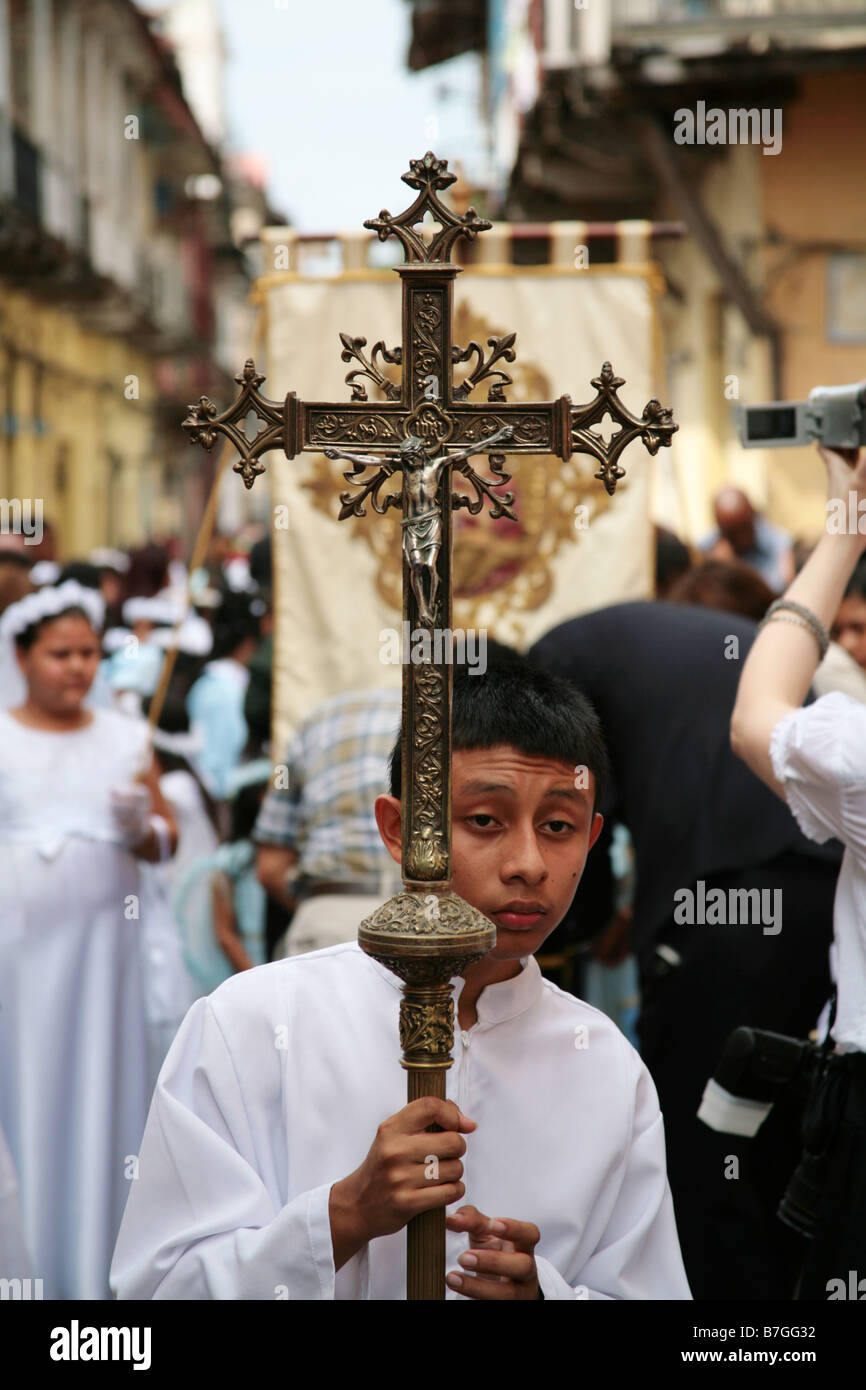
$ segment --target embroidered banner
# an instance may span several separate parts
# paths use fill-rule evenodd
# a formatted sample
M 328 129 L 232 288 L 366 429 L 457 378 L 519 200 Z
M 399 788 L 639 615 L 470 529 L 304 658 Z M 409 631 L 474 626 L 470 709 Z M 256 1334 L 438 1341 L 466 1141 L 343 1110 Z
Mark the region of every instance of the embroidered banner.
M 550 456 L 509 458 L 518 521 L 454 513 L 454 627 L 478 630 L 523 649 L 555 624 L 581 612 L 621 600 L 650 596 L 652 585 L 651 460 L 638 441 L 621 458 L 627 472 L 612 500 L 593 478 L 594 460 L 577 454 L 567 465 Z M 401 632 L 401 557 L 399 512 L 337 521 L 345 464 L 312 454 L 289 460 L 273 452 L 268 459 L 274 513 L 275 632 L 274 747 L 284 749 L 292 728 L 323 699 L 337 692 L 400 683 L 393 636 Z M 473 340 L 488 352 L 487 339 L 516 331 L 514 362 L 499 361 L 513 382 L 505 388 L 509 401 L 549 400 L 566 393 L 578 404 L 594 398 L 591 382 L 607 359 L 626 382 L 620 395 L 637 413 L 661 388 L 653 378 L 655 330 L 652 282 L 643 267 L 613 266 L 577 271 L 546 267 L 473 268 L 462 272 L 456 284 L 454 343 L 465 348 Z M 273 277 L 265 289 L 268 350 L 266 394 L 277 399 L 290 389 L 309 400 L 349 400 L 345 366 L 339 333 L 367 337 L 367 355 L 380 339 L 390 348 L 400 344 L 400 287 L 393 273 L 370 270 L 329 278 Z M 477 387 L 470 399 L 484 401 L 489 381 Z M 454 367 L 459 379 L 471 372 L 471 361 Z M 364 381 L 372 400 L 384 398 L 371 382 Z M 384 365 L 397 381 L 400 367 Z

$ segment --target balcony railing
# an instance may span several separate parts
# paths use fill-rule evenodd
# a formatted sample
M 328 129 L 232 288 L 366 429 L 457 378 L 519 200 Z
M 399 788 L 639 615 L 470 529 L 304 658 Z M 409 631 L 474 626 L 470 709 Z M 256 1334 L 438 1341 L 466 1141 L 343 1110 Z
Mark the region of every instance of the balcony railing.
M 90 255 L 90 200 L 78 191 L 69 173 L 61 167 L 47 160 L 38 146 L 17 127 L 11 129 L 11 178 L 8 185 L 10 199 L 20 211 L 33 220 L 49 236 L 55 237 L 66 243 L 69 248 L 85 258 Z M 5 131 L 7 139 L 11 128 L 7 125 Z M 5 133 L 0 123 L 0 137 Z
M 774 30 L 781 36 L 788 30 L 804 28 L 830 30 L 842 25 L 855 25 L 866 28 L 866 7 L 863 0 L 612 0 L 611 12 L 613 33 L 618 34 L 636 29 L 655 30 L 674 27 L 684 32 L 711 32 Z
M 866 45 L 866 0 L 581 0 L 544 0 L 542 62 L 546 68 L 563 69 L 579 66 L 604 69 L 610 62 L 612 51 L 653 50 L 682 57 L 724 52 L 731 46 L 757 39 L 764 49 L 775 43 L 791 50 L 841 49 Z

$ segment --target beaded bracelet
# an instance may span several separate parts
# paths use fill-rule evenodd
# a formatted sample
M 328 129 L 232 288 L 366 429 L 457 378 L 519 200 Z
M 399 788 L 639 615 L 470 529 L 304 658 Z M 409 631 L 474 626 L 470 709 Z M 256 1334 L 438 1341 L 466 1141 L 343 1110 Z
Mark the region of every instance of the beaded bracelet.
M 759 625 L 758 631 L 775 619 L 796 623 L 811 632 L 819 647 L 820 659 L 824 659 L 830 644 L 830 637 L 824 625 L 816 615 L 803 605 L 787 599 L 778 599 L 772 603 L 765 616 Z

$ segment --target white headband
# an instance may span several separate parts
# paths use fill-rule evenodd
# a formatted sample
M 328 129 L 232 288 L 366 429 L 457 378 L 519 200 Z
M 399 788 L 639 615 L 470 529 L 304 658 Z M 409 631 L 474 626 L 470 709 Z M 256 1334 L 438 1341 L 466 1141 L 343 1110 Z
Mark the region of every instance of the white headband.
M 122 613 L 124 622 L 131 625 L 139 621 L 145 621 L 154 624 L 173 625 L 182 616 L 183 608 L 176 603 L 162 596 L 147 597 L 137 596 L 129 599 L 123 604 Z
M 125 574 L 130 570 L 131 564 L 130 557 L 120 550 L 106 547 L 96 549 L 90 553 L 89 563 L 100 568 L 109 569 L 121 574 Z
M 167 649 L 176 644 L 179 651 L 192 656 L 207 656 L 211 652 L 213 644 L 213 632 L 206 620 L 196 614 L 188 614 L 177 629 L 168 627 L 156 628 L 148 635 L 148 644 Z
M 75 580 L 68 580 L 58 586 L 44 587 L 37 592 L 29 594 L 7 608 L 0 619 L 0 640 L 8 642 L 33 625 L 49 617 L 56 616 L 68 609 L 75 607 L 83 609 L 95 630 L 101 630 L 104 618 L 104 602 L 98 591 L 83 586 Z
M 47 560 L 38 561 L 31 567 L 29 577 L 33 586 L 37 588 L 55 584 L 61 573 L 61 566 L 53 561 Z
M 105 629 L 102 641 L 103 650 L 108 656 L 120 649 L 133 635 L 131 629 L 120 626 Z
M 210 625 L 197 614 L 189 614 L 177 630 L 173 627 L 155 627 L 142 642 L 142 646 L 158 648 L 164 650 L 176 645 L 179 652 L 193 656 L 206 656 L 210 654 L 213 644 L 213 634 Z M 138 650 L 138 640 L 130 628 L 121 626 L 108 629 L 103 636 L 103 649 L 108 654 L 112 654 L 130 643 L 129 654 Z

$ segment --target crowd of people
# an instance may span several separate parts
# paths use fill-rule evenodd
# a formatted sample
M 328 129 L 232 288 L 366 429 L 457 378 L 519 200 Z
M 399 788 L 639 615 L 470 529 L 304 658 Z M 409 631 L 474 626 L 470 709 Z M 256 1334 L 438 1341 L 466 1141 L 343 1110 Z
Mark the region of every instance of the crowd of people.
M 492 643 L 484 677 L 454 676 L 454 888 L 497 923 L 499 944 L 455 994 L 461 1038 L 455 1098 L 419 1112 L 399 1104 L 395 982 L 353 947 L 359 922 L 400 888 L 399 694 L 388 688 L 340 692 L 312 711 L 284 750 L 271 747 L 271 540 L 217 537 L 204 567 L 188 574 L 173 546 L 154 543 L 63 563 L 0 543 L 0 1275 L 41 1278 L 47 1298 L 166 1297 L 401 1296 L 400 1231 L 411 1213 L 464 1195 L 462 1155 L 473 1153 L 472 1206 L 448 1218 L 455 1295 L 650 1298 L 815 1298 L 866 1254 L 862 1169 L 866 1154 L 866 572 L 863 537 L 823 536 L 809 554 L 760 517 L 742 493 L 726 488 L 716 500 L 717 530 L 692 551 L 668 531 L 657 532 L 656 598 L 599 609 L 554 628 L 524 657 Z M 811 1233 L 776 1214 L 804 1147 L 803 1095 L 784 1088 L 755 1137 L 711 1127 L 697 1116 L 703 1092 L 732 1031 L 740 1026 L 814 1043 L 816 1078 L 806 1106 L 806 1147 L 824 1175 L 810 1198 Z M 405 1176 L 383 1193 L 382 1134 L 397 1154 L 441 1161 L 441 1181 Z M 753 919 L 684 917 L 682 902 L 694 895 L 775 905 Z M 593 1083 L 564 1081 L 561 1039 L 595 1038 Z M 832 496 L 866 488 L 863 462 L 824 451 Z M 593 774 L 584 799 L 560 788 L 562 767 L 582 764 Z M 596 1116 L 592 1154 L 581 1129 L 587 1112 Z M 293 963 L 276 975 L 252 967 L 279 960 Z M 491 1237 L 488 1219 L 504 1210 L 504 1228 Z

